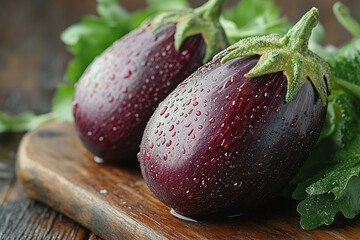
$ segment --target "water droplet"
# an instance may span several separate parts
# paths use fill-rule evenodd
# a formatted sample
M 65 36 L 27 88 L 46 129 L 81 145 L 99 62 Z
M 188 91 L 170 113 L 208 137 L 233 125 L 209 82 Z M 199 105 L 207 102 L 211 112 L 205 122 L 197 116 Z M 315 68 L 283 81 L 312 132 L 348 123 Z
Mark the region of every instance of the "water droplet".
M 100 194 L 106 194 L 107 192 L 107 190 L 105 189 L 101 189 L 100 192 Z
M 123 93 L 128 93 L 128 87 L 126 87 L 123 91 Z
M 166 111 L 168 107 L 166 106 L 161 110 L 160 114 L 161 116 L 164 115 L 164 114 Z
M 76 110 L 77 109 L 79 104 L 77 103 L 73 103 L 73 110 Z
M 101 142 L 105 139 L 103 138 L 105 137 L 101 136 L 97 139 Z
M 212 117 L 209 121 L 210 123 L 214 123 L 215 121 L 214 117 L 213 119 Z
M 172 141 L 170 139 L 169 142 L 165 145 L 168 147 L 170 147 L 172 143 Z
M 102 163 L 105 161 L 103 159 L 97 156 L 94 156 L 94 161 L 97 163 Z
M 110 96 L 108 100 L 109 104 L 110 103 L 114 102 L 114 97 L 112 96 Z
M 239 182 L 234 183 L 234 185 L 233 185 L 235 190 L 239 190 L 243 183 L 242 182 L 242 181 Z
M 172 131 L 174 129 L 174 125 L 171 125 L 169 129 L 169 131 Z
M 188 136 L 190 136 L 194 130 L 193 128 L 188 134 Z
M 191 200 L 194 196 L 193 193 L 192 193 L 188 190 L 187 189 L 186 194 L 187 199 Z
M 168 157 L 166 153 L 163 157 L 164 160 L 166 161 Z
M 292 127 L 296 127 L 297 126 L 297 122 L 299 117 L 300 116 L 296 115 L 292 122 L 290 126 Z
M 128 71 L 124 76 L 124 78 L 129 78 L 132 74 L 132 73 L 129 69 Z
M 198 104 L 198 102 L 194 102 L 193 105 L 193 106 L 197 106 Z
M 92 131 L 88 131 L 87 134 L 88 136 L 92 136 L 93 132 L 92 134 Z

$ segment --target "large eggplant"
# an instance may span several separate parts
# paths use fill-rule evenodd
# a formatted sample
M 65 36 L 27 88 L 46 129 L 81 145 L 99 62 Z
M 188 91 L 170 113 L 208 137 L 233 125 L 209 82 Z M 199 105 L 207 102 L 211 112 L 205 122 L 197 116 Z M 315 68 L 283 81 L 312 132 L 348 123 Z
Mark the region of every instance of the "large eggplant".
M 199 69 L 176 88 L 159 106 L 149 121 L 144 134 L 138 156 L 142 173 L 150 189 L 161 201 L 181 214 L 193 217 L 228 215 L 243 213 L 276 195 L 295 174 L 317 141 L 326 116 L 329 73 L 328 66 L 324 61 L 304 47 L 317 20 L 318 11 L 312 8 L 284 38 L 274 35 L 243 40 L 223 52 L 212 61 Z M 296 68 L 299 59 L 311 60 L 311 64 L 304 63 L 301 68 Z M 300 37 L 305 36 L 299 45 Z M 310 72 L 309 65 L 314 71 Z M 278 58 L 282 54 L 287 56 Z
M 142 26 L 117 41 L 92 62 L 78 82 L 74 96 L 73 108 L 76 129 L 85 146 L 95 155 L 108 161 L 117 162 L 131 161 L 136 163 L 136 153 L 138 152 L 142 134 L 149 118 L 159 103 L 182 81 L 200 66 L 226 45 L 226 38 L 218 20 L 224 0 L 212 0 L 199 8 L 163 13 L 150 20 Z

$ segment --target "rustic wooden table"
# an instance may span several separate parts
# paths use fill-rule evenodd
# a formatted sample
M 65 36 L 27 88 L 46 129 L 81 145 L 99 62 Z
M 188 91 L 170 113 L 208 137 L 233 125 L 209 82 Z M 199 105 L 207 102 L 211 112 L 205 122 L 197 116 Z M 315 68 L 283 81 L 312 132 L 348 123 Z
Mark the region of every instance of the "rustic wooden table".
M 46 1 L 40 0 L 27 1 L 23 0 L 16 1 L 1 0 L 0 27 L 0 110 L 12 114 L 16 114 L 26 110 L 32 110 L 38 113 L 47 112 L 50 106 L 50 100 L 58 83 L 62 81 L 66 66 L 71 57 L 60 40 L 60 34 L 63 29 L 79 20 L 83 14 L 94 14 L 96 10 L 96 0 L 50 0 Z M 99 239 L 96 235 L 68 218 L 43 204 L 29 198 L 17 181 L 15 174 L 16 152 L 23 133 L 2 133 L 0 137 L 0 239 Z M 331 15 L 331 6 L 335 1 L 321 0 L 316 3 L 322 13 L 321 17 L 328 32 L 327 43 L 338 44 L 349 40 L 349 35 L 342 30 Z M 278 4 L 283 7 L 283 11 L 294 21 L 304 12 L 312 6 L 312 1 L 293 1 L 277 0 Z M 119 1 L 127 5 L 129 9 L 134 9 L 138 6 L 145 6 L 144 1 Z M 342 1 L 358 10 L 354 13 L 359 20 L 360 8 L 358 1 Z M 205 1 L 192 1 L 197 5 Z

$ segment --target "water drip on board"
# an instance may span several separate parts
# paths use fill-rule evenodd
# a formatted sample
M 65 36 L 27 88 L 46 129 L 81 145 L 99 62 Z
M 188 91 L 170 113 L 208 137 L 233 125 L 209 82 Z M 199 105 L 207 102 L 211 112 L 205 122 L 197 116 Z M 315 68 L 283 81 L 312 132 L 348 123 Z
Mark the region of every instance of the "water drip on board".
M 198 222 L 197 220 L 187 217 L 178 213 L 173 209 L 171 207 L 170 213 L 174 216 L 182 220 L 193 222 Z
M 101 158 L 97 156 L 94 156 L 94 161 L 97 163 L 104 163 L 104 160 Z

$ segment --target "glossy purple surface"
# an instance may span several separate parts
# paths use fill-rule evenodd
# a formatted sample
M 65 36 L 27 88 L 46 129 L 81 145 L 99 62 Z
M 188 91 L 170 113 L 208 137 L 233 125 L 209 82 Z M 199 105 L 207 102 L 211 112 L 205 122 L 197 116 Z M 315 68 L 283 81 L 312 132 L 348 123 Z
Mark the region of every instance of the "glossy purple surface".
M 107 160 L 115 162 L 131 161 L 136 163 L 136 155 L 146 123 L 157 106 L 176 86 L 201 65 L 205 52 L 205 44 L 200 35 L 193 36 L 185 40 L 180 51 L 175 50 L 174 43 L 175 24 L 168 24 L 158 30 L 153 34 L 148 26 L 137 29 L 117 41 L 93 61 L 79 81 L 76 87 L 73 106 L 76 129 L 85 146 L 96 155 Z
M 306 81 L 294 99 L 289 103 L 285 102 L 287 80 L 282 73 L 271 74 L 252 79 L 248 79 L 243 76 L 257 63 L 258 57 L 232 59 L 223 65 L 216 60 L 202 67 L 176 88 L 159 106 L 149 121 L 143 136 L 138 157 L 143 175 L 149 187 L 161 201 L 178 212 L 187 216 L 200 217 L 210 215 L 232 215 L 245 212 L 277 194 L 281 189 L 297 171 L 318 139 L 326 114 L 326 110 L 310 81 Z

